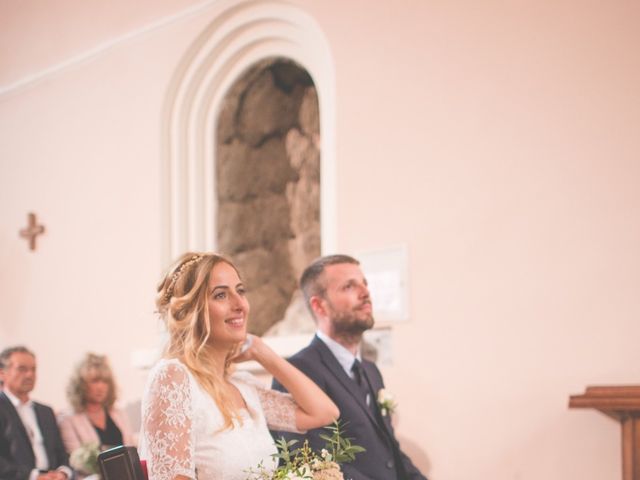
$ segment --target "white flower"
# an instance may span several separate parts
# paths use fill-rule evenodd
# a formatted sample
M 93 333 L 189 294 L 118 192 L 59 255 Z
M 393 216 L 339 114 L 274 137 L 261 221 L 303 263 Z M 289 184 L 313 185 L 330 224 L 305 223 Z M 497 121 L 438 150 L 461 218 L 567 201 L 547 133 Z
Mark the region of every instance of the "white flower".
M 312 479 L 313 477 L 312 468 L 308 465 L 306 464 L 301 467 L 299 472 L 300 476 L 304 479 Z
M 383 416 L 393 413 L 397 405 L 392 394 L 391 394 L 385 389 L 383 388 L 378 391 L 377 399 L 378 405 Z
M 95 442 L 90 442 L 82 445 L 73 451 L 70 456 L 70 465 L 75 469 L 87 474 L 93 474 L 99 472 L 98 462 L 97 457 L 100 452 L 99 443 Z
M 288 472 L 286 476 L 286 480 L 308 480 L 313 478 L 313 475 L 311 469 L 305 465 L 298 470 L 294 472 Z
M 287 472 L 286 476 L 286 480 L 308 480 L 313 479 L 313 475 L 312 470 L 310 466 L 305 464 L 300 466 L 297 470 Z

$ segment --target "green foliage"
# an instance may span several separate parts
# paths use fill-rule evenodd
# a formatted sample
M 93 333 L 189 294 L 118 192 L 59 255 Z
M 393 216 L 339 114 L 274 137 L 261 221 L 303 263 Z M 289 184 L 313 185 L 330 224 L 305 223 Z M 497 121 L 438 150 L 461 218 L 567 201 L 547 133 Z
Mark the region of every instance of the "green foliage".
M 325 449 L 330 452 L 333 460 L 338 463 L 348 463 L 355 460 L 355 455 L 366 450 L 362 447 L 351 443 L 352 439 L 344 437 L 342 434 L 346 422 L 340 422 L 340 420 L 336 420 L 333 425 L 324 427 L 332 433 L 332 435 L 320 434 L 320 437 L 327 442 Z
M 299 441 L 280 438 L 275 442 L 279 453 L 273 455 L 278 460 L 279 464 L 275 471 L 270 471 L 261 463 L 255 470 L 251 469 L 248 473 L 248 480 L 300 480 L 320 478 L 337 478 L 324 475 L 330 471 L 342 478 L 339 463 L 346 463 L 354 461 L 356 454 L 366 451 L 362 446 L 352 444 L 352 439 L 343 436 L 345 423 L 337 419 L 331 426 L 325 427 L 330 433 L 319 435 L 327 443 L 320 453 L 312 451 L 306 439 L 300 448 L 293 448 Z

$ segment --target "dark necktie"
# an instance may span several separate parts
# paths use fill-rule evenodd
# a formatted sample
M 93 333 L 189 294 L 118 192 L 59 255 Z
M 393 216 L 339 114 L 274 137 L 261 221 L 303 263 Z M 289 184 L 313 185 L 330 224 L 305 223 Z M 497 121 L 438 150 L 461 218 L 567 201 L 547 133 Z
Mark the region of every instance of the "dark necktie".
M 369 408 L 372 408 L 371 401 L 371 391 L 362 366 L 361 362 L 356 358 L 352 366 L 352 371 L 354 375 L 354 380 L 356 384 L 360 387 L 360 390 L 364 396 L 365 402 Z
M 364 382 L 361 362 L 356 358 L 351 368 L 352 371 L 354 375 L 354 379 L 355 381 L 360 387 L 364 388 Z

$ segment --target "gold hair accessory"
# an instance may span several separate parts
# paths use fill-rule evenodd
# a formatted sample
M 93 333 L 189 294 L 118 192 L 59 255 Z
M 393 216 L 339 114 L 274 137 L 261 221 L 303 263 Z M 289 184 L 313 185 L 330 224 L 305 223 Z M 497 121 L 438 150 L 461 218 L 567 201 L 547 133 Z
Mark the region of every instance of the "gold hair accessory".
M 192 266 L 198 263 L 204 257 L 201 255 L 195 255 L 180 266 L 177 271 L 174 272 L 170 279 L 169 284 L 166 290 L 164 297 L 165 301 L 169 301 L 169 300 L 173 294 L 173 290 L 178 279 L 184 272 Z

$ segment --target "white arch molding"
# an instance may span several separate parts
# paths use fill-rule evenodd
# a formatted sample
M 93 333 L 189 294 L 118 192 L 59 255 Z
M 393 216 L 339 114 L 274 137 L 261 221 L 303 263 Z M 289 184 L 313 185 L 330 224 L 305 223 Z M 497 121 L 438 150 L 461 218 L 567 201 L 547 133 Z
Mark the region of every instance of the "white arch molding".
M 187 250 L 207 251 L 216 249 L 215 147 L 218 115 L 221 104 L 229 88 L 255 63 L 268 57 L 284 57 L 295 61 L 308 71 L 316 86 L 319 104 L 321 141 L 321 243 L 323 252 L 334 251 L 336 214 L 335 193 L 335 81 L 332 57 L 325 36 L 313 18 L 297 7 L 279 1 L 249 1 L 216 3 L 214 18 L 187 50 L 171 81 L 165 103 L 162 121 L 162 158 L 163 238 L 162 259 L 164 265 Z

